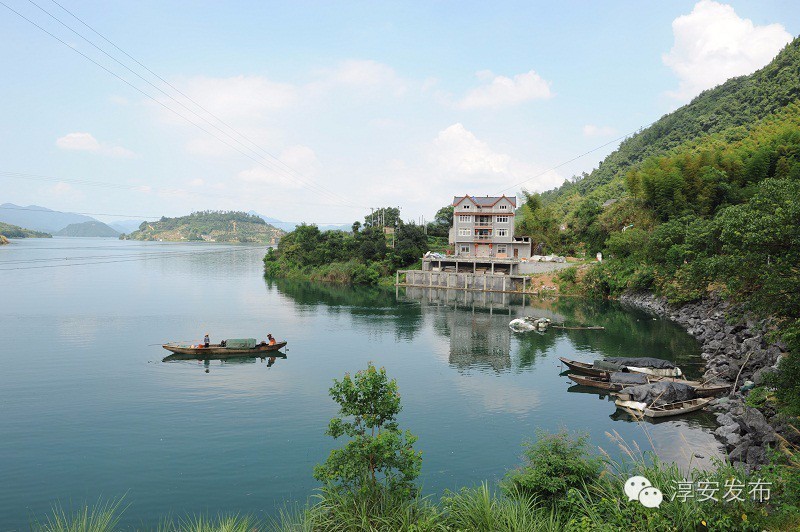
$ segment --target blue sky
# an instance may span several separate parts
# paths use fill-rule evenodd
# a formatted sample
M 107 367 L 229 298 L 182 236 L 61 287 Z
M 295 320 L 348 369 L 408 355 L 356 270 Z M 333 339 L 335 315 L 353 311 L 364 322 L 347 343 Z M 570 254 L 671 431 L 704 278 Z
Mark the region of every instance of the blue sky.
M 733 75 L 747 74 L 766 64 L 800 29 L 800 3 L 789 1 L 739 2 L 686 1 L 526 2 L 66 2 L 58 2 L 172 85 L 166 85 L 109 45 L 50 0 L 34 1 L 168 94 L 172 100 L 107 57 L 26 0 L 2 1 L 71 45 L 72 50 L 0 5 L 0 67 L 4 76 L 0 88 L 0 202 L 43 205 L 54 209 L 138 216 L 179 215 L 202 209 L 252 210 L 288 221 L 345 223 L 362 217 L 373 206 L 398 205 L 406 219 L 429 218 L 454 195 L 516 193 L 520 182 L 530 190 L 547 190 L 574 174 L 591 170 L 616 144 L 551 172 L 546 170 L 645 125 Z M 149 98 L 73 51 L 84 53 L 153 97 Z M 48 179 L 10 177 L 8 172 L 53 177 Z M 211 136 L 167 108 L 201 125 Z

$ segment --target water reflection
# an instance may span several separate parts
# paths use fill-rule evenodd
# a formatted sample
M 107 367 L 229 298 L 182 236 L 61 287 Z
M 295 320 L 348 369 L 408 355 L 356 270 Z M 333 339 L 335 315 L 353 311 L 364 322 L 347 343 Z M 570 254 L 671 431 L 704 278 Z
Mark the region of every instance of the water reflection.
M 412 340 L 422 327 L 422 313 L 418 304 L 398 304 L 394 289 L 379 287 L 354 287 L 324 283 L 315 283 L 282 279 L 264 279 L 268 289 L 276 289 L 278 293 L 292 301 L 302 309 L 316 311 L 323 307 L 329 314 L 350 316 L 361 327 L 367 327 L 377 331 L 382 331 L 387 327 L 394 328 L 396 340 Z

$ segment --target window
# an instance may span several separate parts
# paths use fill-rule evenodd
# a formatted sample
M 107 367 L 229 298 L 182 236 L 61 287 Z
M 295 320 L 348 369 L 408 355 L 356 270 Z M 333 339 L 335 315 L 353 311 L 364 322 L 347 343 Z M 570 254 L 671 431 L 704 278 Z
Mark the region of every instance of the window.
M 469 236 L 470 234 L 470 229 L 468 228 L 460 228 L 459 231 L 459 236 Z
M 509 216 L 497 216 L 495 220 L 497 224 L 498 223 L 508 223 Z
M 470 205 L 469 204 L 465 204 L 464 206 L 463 204 L 463 209 L 470 209 Z
M 500 254 L 506 254 L 507 252 L 507 246 L 505 245 L 498 245 L 497 248 L 497 253 Z
M 461 245 L 460 248 L 460 253 L 469 253 L 470 251 L 470 246 L 468 245 Z
M 472 219 L 471 215 L 459 215 L 459 222 L 466 222 L 468 223 L 472 221 Z
M 501 204 L 499 207 L 500 210 L 506 210 L 508 209 L 508 205 L 504 204 Z
M 503 237 L 507 236 L 507 229 L 498 229 L 496 233 L 497 236 L 499 237 Z

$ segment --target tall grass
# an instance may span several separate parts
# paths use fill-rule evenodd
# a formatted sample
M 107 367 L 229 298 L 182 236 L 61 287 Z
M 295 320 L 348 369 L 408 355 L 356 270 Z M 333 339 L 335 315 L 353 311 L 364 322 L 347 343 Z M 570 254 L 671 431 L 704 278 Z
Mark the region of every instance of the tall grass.
M 92 506 L 84 505 L 77 509 L 68 511 L 60 503 L 54 506 L 44 522 L 38 520 L 30 527 L 37 532 L 109 532 L 115 530 L 125 508 L 122 507 L 122 498 L 110 501 L 99 501 Z

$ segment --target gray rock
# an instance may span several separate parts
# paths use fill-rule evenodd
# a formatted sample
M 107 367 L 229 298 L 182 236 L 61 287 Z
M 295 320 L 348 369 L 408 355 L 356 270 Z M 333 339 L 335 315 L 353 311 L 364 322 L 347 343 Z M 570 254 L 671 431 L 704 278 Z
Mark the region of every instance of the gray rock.
M 762 465 L 768 463 L 767 452 L 763 447 L 757 446 L 753 446 L 747 449 L 746 458 L 746 464 L 753 466 L 757 466 Z

